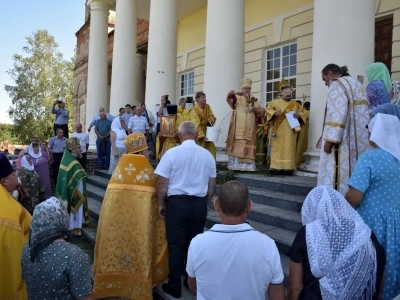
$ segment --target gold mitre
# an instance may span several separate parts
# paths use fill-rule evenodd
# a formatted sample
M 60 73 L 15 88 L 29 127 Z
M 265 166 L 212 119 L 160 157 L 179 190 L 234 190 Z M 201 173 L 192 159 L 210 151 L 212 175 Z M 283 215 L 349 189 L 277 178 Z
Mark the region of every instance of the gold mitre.
M 146 138 L 144 134 L 135 132 L 129 135 L 125 138 L 124 143 L 126 147 L 128 153 L 132 154 L 140 152 L 145 150 L 149 148 L 146 142 Z
M 243 78 L 241 81 L 241 86 L 242 88 L 247 87 L 251 88 L 252 84 L 252 80 L 249 78 Z
M 286 87 L 292 88 L 291 87 L 291 86 L 289 82 L 290 81 L 288 81 L 282 77 L 282 80 L 281 81 L 277 83 L 277 90 L 279 93 L 283 91 L 281 90 Z

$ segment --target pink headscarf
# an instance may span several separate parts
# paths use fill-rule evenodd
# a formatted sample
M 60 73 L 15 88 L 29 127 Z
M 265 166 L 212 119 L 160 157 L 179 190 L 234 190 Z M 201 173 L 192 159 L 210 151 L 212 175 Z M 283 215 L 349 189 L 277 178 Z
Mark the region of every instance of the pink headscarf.
M 22 167 L 22 159 L 25 154 L 25 150 L 21 150 L 18 156 L 18 159 L 15 160 L 17 167 L 18 172 Z

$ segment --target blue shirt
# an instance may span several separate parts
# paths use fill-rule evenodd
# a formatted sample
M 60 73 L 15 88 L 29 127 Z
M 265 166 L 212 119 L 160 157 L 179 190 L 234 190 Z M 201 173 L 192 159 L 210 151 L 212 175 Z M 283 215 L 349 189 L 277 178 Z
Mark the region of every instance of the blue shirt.
M 99 119 L 100 121 L 100 116 L 98 115 L 96 115 L 91 122 L 90 125 L 95 126 L 96 123 Z M 114 116 L 110 115 L 112 114 L 106 113 L 106 119 L 110 120 L 111 122 L 114 118 Z
M 55 136 L 51 138 L 49 142 L 49 146 L 52 152 L 55 153 L 64 153 L 64 151 L 66 148 L 66 142 L 67 138 L 66 137 L 62 137 L 61 139 L 56 136 Z
M 107 119 L 102 119 L 104 120 L 98 120 L 96 121 L 95 130 L 102 136 L 104 136 L 111 131 L 111 127 L 112 121 L 111 121 Z M 106 139 L 106 141 L 109 141 L 110 139 L 109 135 Z M 100 138 L 98 137 L 97 137 L 98 139 Z
M 67 109 L 57 108 L 57 110 L 53 104 L 51 111 L 53 115 L 54 114 L 56 115 L 55 118 L 54 124 L 60 125 L 64 125 L 68 124 L 69 116 L 69 110 Z
M 369 107 L 370 111 L 378 106 L 386 103 L 390 103 L 391 99 L 391 96 L 382 80 L 376 80 L 371 82 L 367 85 L 366 90 L 369 102 Z

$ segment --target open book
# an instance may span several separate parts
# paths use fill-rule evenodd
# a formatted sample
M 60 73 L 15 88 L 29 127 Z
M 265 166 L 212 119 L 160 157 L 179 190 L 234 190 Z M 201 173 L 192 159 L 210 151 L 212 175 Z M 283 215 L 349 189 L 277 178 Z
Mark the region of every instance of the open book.
M 301 130 L 300 124 L 298 120 L 298 119 L 293 116 L 296 112 L 295 111 L 291 111 L 286 113 L 286 117 L 290 127 L 296 131 L 297 132 Z

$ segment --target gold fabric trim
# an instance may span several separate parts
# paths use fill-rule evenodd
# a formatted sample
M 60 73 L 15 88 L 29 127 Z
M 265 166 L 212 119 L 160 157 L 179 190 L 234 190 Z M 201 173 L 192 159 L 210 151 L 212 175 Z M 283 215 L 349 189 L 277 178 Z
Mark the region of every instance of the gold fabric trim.
M 323 125 L 334 127 L 339 127 L 343 129 L 345 129 L 345 125 L 340 123 L 332 122 L 325 122 L 325 124 Z
M 21 225 L 17 222 L 16 221 L 1 217 L 0 218 L 0 226 L 8 227 L 19 231 L 22 231 Z
M 72 167 L 76 164 L 80 164 L 78 160 L 75 160 L 71 162 L 68 166 L 60 165 L 60 169 L 62 169 L 68 172 L 69 172 Z
M 353 103 L 353 105 L 369 105 L 368 101 L 366 100 L 354 100 Z
M 107 189 L 115 189 L 122 190 L 137 191 L 154 193 L 156 190 L 156 188 L 152 187 L 135 185 L 127 184 L 121 184 L 113 183 L 109 183 Z

